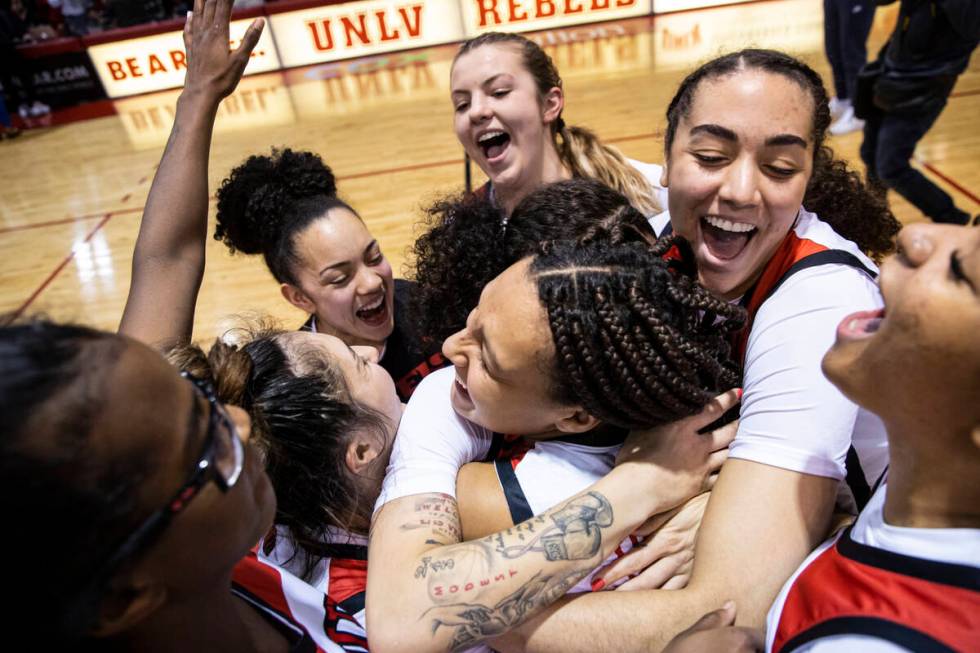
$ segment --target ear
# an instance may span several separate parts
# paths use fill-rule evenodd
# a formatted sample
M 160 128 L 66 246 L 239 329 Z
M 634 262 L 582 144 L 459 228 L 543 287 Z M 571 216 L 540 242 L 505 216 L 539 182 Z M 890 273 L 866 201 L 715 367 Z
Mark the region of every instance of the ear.
M 97 637 L 109 637 L 130 629 L 145 620 L 165 603 L 167 598 L 167 590 L 163 584 L 152 582 L 135 581 L 131 578 L 127 578 L 123 585 L 113 581 L 102 600 L 98 620 L 90 635 Z
M 556 422 L 556 426 L 559 431 L 566 433 L 584 433 L 594 428 L 599 425 L 600 421 L 580 407 L 576 407 L 573 411 L 566 416 L 561 418 Z
M 377 458 L 380 453 L 378 443 L 370 438 L 358 433 L 352 439 L 347 448 L 346 457 L 345 461 L 348 468 L 353 474 L 358 474 L 365 470 L 368 465 Z
M 559 118 L 564 107 L 564 98 L 562 89 L 557 87 L 552 87 L 544 96 L 542 104 L 543 106 L 543 121 L 547 124 L 551 124 Z
M 317 311 L 314 304 L 301 289 L 291 284 L 283 283 L 280 288 L 283 296 L 288 302 L 306 313 L 313 314 Z
M 660 178 L 660 186 L 664 188 L 668 188 L 668 177 L 669 179 L 668 170 L 668 162 L 665 160 L 662 166 L 662 170 Z

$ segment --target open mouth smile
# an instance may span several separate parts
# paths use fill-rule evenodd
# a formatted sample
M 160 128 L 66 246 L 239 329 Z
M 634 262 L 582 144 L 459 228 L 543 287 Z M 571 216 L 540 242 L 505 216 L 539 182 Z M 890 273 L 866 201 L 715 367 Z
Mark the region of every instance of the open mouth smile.
M 388 313 L 387 292 L 382 292 L 377 299 L 358 309 L 355 314 L 357 318 L 361 320 L 370 326 L 379 326 L 386 323 L 388 319 Z
M 508 148 L 511 140 L 510 135 L 501 130 L 491 130 L 480 135 L 477 139 L 477 144 L 480 148 L 484 156 L 489 163 L 494 163 L 500 160 Z
M 720 216 L 708 215 L 700 219 L 701 232 L 704 243 L 711 254 L 719 260 L 730 260 L 739 256 L 758 231 L 756 227 L 748 223 L 732 221 Z

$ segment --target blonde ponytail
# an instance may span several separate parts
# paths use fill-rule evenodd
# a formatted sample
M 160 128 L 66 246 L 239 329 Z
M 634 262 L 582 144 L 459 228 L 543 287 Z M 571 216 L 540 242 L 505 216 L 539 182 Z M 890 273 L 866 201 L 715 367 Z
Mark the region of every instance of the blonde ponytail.
M 559 119 L 556 133 L 560 138 L 557 144 L 559 156 L 575 177 L 593 179 L 599 181 L 616 190 L 628 198 L 631 204 L 645 215 L 652 216 L 665 210 L 661 206 L 648 180 L 635 168 L 626 159 L 619 149 L 602 143 L 594 133 L 585 128 L 576 126 L 566 127 L 563 120 Z

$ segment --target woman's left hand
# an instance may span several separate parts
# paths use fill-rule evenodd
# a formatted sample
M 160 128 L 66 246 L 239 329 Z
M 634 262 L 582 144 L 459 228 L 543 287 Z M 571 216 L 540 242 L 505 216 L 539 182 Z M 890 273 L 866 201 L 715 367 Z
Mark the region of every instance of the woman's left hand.
M 264 24 L 264 19 L 256 18 L 247 30 L 238 48 L 230 51 L 229 24 L 233 0 L 195 0 L 193 11 L 188 12 L 183 32 L 183 38 L 187 55 L 187 70 L 185 80 L 185 91 L 206 91 L 219 100 L 230 94 L 235 88 L 241 78 L 250 56 L 260 37 Z
M 668 513 L 653 516 L 633 534 L 643 537 L 643 541 L 594 576 L 593 585 L 601 578 L 603 587 L 610 587 L 623 578 L 631 578 L 615 589 L 622 591 L 645 589 L 681 589 L 687 585 L 693 566 L 696 537 L 710 493 L 706 492 L 696 496 L 680 507 Z

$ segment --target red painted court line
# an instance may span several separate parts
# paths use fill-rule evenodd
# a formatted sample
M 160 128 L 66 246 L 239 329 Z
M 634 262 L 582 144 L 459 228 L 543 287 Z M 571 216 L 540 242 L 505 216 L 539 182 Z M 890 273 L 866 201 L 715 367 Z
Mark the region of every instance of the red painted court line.
M 338 177 L 338 181 L 350 180 L 382 175 L 444 166 L 453 165 L 459 165 L 463 163 L 463 159 L 448 160 L 415 164 L 385 169 L 367 171 Z
M 122 209 L 60 219 L 43 222 L 0 228 L 0 234 L 61 225 L 90 220 L 103 218 L 107 215 L 122 215 L 136 213 L 143 211 L 143 207 L 131 207 Z
M 928 162 L 916 156 L 915 160 L 930 172 L 935 175 L 966 196 L 980 206 L 980 197 L 963 186 L 953 179 L 943 173 Z
M 74 246 L 72 250 L 65 258 L 30 296 L 9 318 L 8 323 L 17 320 L 30 306 L 37 298 L 54 280 L 71 261 L 75 255 Z M 83 239 L 82 243 L 87 244 L 91 239 L 111 218 L 112 214 L 107 213 Z
M 959 92 L 955 92 L 950 95 L 950 98 L 954 98 L 967 97 L 971 96 L 980 95 L 980 89 L 972 89 Z

